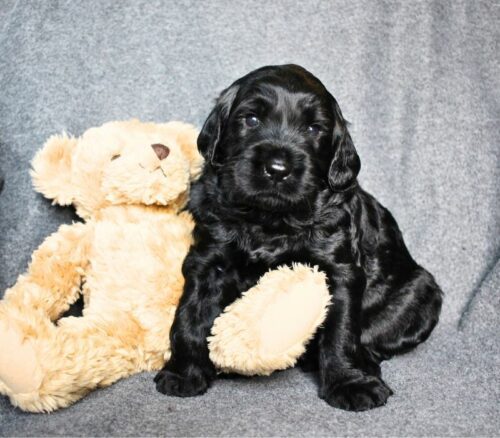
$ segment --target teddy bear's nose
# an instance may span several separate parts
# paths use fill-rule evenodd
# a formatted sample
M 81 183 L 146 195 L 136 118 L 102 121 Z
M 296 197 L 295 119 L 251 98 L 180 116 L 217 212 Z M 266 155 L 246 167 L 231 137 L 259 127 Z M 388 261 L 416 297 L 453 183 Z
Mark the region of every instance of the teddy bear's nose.
M 168 147 L 162 144 L 157 143 L 159 144 L 152 144 L 151 146 L 159 159 L 162 160 L 168 157 L 170 151 Z

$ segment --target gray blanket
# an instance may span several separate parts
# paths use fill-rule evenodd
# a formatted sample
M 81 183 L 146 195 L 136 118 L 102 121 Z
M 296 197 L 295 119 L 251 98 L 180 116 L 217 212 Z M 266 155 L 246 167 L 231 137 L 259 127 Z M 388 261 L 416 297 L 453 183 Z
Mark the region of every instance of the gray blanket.
M 384 408 L 356 414 L 333 409 L 318 398 L 314 378 L 294 369 L 263 378 L 218 380 L 205 396 L 187 399 L 169 398 L 156 392 L 150 373 L 140 374 L 93 393 L 69 409 L 46 415 L 24 414 L 0 397 L 0 435 L 378 435 L 382 436 L 493 435 L 499 434 L 500 284 L 499 48 L 500 8 L 496 1 L 284 1 L 189 1 L 163 2 L 159 0 L 16 1 L 0 0 L 0 174 L 6 181 L 0 197 L 0 295 L 26 268 L 32 251 L 62 223 L 75 220 L 72 210 L 55 207 L 32 190 L 28 169 L 31 157 L 49 135 L 63 131 L 78 135 L 88 128 L 110 120 L 136 117 L 151 121 L 182 120 L 201 126 L 218 92 L 244 73 L 266 64 L 297 62 L 318 75 L 337 98 L 346 117 L 352 122 L 351 132 L 362 161 L 361 184 L 394 213 L 414 257 L 434 274 L 446 295 L 440 324 L 428 342 L 412 353 L 383 364 L 383 375 L 395 393 Z

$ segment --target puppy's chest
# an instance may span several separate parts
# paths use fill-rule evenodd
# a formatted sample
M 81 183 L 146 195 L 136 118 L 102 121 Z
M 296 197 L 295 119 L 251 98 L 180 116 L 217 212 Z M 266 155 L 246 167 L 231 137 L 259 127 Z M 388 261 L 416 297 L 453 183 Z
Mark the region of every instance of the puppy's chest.
M 291 232 L 284 233 L 268 231 L 261 227 L 245 227 L 239 231 L 236 243 L 239 250 L 244 252 L 250 262 L 263 262 L 268 265 L 278 264 L 292 262 L 312 262 L 323 258 L 327 258 L 334 253 L 340 242 L 339 233 L 329 233 L 322 229 L 312 226 L 296 229 Z

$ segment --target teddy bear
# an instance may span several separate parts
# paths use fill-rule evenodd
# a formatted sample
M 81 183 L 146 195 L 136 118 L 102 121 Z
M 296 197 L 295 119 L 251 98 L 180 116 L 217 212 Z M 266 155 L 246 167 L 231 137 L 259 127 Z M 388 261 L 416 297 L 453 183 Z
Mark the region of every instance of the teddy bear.
M 169 358 L 169 332 L 184 284 L 181 267 L 192 241 L 193 219 L 184 208 L 188 199 L 190 182 L 198 176 L 203 162 L 196 148 L 197 129 L 183 122 L 151 123 L 131 120 L 108 123 L 88 130 L 79 138 L 63 135 L 51 136 L 33 159 L 31 173 L 35 189 L 58 205 L 73 205 L 81 220 L 70 225 L 65 224 L 47 238 L 33 254 L 28 269 L 4 295 L 0 303 L 0 393 L 8 396 L 13 405 L 30 412 L 49 412 L 74 403 L 95 388 L 107 386 L 120 379 L 142 371 L 159 370 Z M 316 268 L 298 264 L 269 271 L 215 320 L 208 342 L 211 359 L 221 372 L 235 372 L 248 375 L 267 375 L 274 371 L 293 366 L 324 319 L 330 299 L 324 274 Z M 81 316 L 67 316 L 63 314 L 82 296 L 84 307 Z

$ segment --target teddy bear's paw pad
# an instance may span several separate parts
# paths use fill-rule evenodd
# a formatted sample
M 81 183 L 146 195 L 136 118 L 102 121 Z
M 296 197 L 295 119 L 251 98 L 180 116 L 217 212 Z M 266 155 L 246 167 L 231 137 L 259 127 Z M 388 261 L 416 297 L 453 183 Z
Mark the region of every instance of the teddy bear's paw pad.
M 23 340 L 23 335 L 14 324 L 0 321 L 0 352 L 0 379 L 4 387 L 8 388 L 9 392 L 16 394 L 29 393 L 35 391 L 40 387 L 42 380 L 42 373 L 37 361 L 36 353 L 30 340 Z
M 212 361 L 225 371 L 233 371 L 245 374 L 257 374 L 266 375 L 275 370 L 287 368 L 294 365 L 297 359 L 305 350 L 305 345 L 312 337 L 326 316 L 327 308 L 330 303 L 330 297 L 324 274 L 304 265 L 294 265 L 294 268 L 282 267 L 265 274 L 256 286 L 248 291 L 238 300 L 226 309 L 224 313 L 216 319 L 209 342 Z
M 277 296 L 262 312 L 258 325 L 259 329 L 258 337 L 260 353 L 266 355 L 279 355 L 293 348 L 297 343 L 302 344 L 313 335 L 317 327 L 324 319 L 323 315 L 325 307 L 325 302 L 329 298 L 309 290 L 309 284 L 298 283 L 292 286 L 284 293 Z

